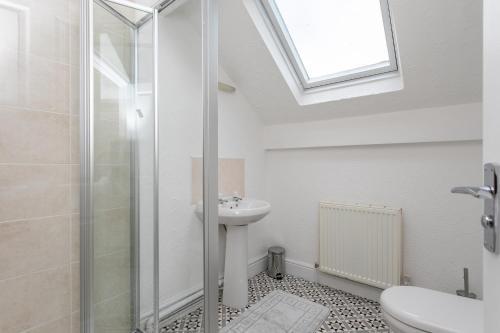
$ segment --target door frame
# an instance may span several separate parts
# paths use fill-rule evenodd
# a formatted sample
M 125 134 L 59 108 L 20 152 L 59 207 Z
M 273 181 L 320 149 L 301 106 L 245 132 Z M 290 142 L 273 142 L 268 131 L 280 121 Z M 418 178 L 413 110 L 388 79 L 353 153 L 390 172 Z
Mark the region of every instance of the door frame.
M 483 155 L 484 163 L 494 162 L 495 163 L 500 163 L 500 70 L 500 22 L 498 18 L 500 17 L 500 2 L 497 0 L 484 0 L 483 3 Z M 498 332 L 500 329 L 500 255 L 483 249 L 483 298 L 484 320 L 484 332 L 489 333 Z M 498 226 L 500 217 L 500 201 L 497 197 L 496 202 L 496 211 L 495 222 Z M 498 239 L 500 235 L 497 232 L 497 247 L 500 245 Z

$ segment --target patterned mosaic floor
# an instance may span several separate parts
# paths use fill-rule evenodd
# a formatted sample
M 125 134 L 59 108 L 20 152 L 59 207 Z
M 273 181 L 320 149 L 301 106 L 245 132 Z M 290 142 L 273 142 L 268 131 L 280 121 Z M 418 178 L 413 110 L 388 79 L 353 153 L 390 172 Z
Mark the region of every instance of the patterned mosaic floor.
M 280 281 L 272 279 L 264 273 L 261 273 L 249 280 L 249 306 L 243 309 L 231 309 L 219 303 L 219 327 L 223 327 L 229 322 L 240 315 L 244 311 L 272 291 L 276 289 L 283 290 L 290 293 L 324 305 L 330 309 L 330 315 L 317 332 L 390 332 L 382 318 L 379 303 L 319 284 L 310 282 L 287 274 L 284 279 Z M 195 333 L 202 332 L 202 320 L 203 316 L 202 309 L 200 308 L 163 328 L 161 333 Z

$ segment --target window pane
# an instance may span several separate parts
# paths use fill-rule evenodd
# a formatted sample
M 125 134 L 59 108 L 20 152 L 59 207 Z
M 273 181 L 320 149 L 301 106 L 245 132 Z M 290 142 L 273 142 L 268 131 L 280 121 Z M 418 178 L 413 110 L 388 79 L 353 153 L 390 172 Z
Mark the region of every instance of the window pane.
M 384 66 L 389 64 L 389 60 L 381 8 L 379 0 L 274 0 L 302 63 L 310 79 L 334 75 L 341 72 L 354 70 L 361 67 L 379 64 Z

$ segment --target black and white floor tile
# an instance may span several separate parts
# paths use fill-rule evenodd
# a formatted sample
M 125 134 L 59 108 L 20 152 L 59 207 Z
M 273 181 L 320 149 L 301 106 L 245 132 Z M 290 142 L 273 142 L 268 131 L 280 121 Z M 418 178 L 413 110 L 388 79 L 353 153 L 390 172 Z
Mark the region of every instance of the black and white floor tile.
M 330 308 L 330 315 L 317 332 L 390 332 L 382 317 L 379 303 L 316 283 L 311 282 L 287 274 L 283 280 L 276 280 L 268 277 L 265 273 L 261 273 L 249 280 L 249 305 L 243 309 L 235 309 L 219 304 L 219 327 L 223 327 L 228 323 L 269 293 L 276 289 L 282 290 L 318 303 Z M 170 324 L 162 329 L 161 333 L 195 333 L 202 332 L 203 309 L 199 308 L 186 316 Z

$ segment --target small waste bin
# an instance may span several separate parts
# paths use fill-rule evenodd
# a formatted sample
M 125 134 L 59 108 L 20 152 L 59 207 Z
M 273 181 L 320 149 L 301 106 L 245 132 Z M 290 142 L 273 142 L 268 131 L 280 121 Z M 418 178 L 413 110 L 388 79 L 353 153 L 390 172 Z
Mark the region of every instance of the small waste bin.
M 283 279 L 285 273 L 284 260 L 285 250 L 283 247 L 273 246 L 268 249 L 268 259 L 267 274 L 271 277 L 279 280 Z

